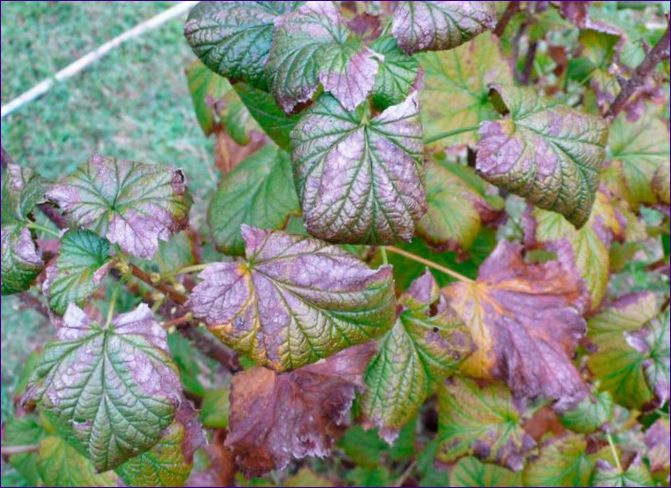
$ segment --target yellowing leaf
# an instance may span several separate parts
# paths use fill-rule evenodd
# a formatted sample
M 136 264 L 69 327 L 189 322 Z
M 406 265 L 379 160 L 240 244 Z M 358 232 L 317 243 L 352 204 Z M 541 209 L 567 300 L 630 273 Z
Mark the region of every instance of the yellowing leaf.
M 107 471 L 103 473 L 97 473 L 92 463 L 64 440 L 55 436 L 49 436 L 40 442 L 40 446 L 37 457 L 37 469 L 45 486 L 86 486 L 90 487 L 99 486 L 114 486 L 117 482 L 117 478 L 113 472 Z

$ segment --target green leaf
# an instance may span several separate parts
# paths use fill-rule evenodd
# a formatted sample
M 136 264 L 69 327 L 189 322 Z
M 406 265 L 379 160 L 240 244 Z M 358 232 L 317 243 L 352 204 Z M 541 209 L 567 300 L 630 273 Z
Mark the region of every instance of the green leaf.
M 188 85 L 197 119 L 202 130 L 205 135 L 211 135 L 217 126 L 221 125 L 236 143 L 243 145 L 250 143 L 250 131 L 258 127 L 226 78 L 219 75 L 209 69 L 201 62 L 196 60 L 186 68 Z
M 588 321 L 588 336 L 597 347 L 597 351 L 588 357 L 588 367 L 600 382 L 600 388 L 610 392 L 616 402 L 626 407 L 639 409 L 654 397 L 647 383 L 643 366 L 645 355 L 628 344 L 624 334 L 638 331 L 645 324 L 654 318 L 657 312 L 656 297 L 650 292 L 630 294 L 619 299 Z
M 37 470 L 42 480 L 46 486 L 87 486 L 91 487 L 98 486 L 116 486 L 118 477 L 110 470 L 103 473 L 97 473 L 92 463 L 64 440 L 56 436 L 50 436 L 40 442 L 40 447 L 37 457 Z
M 324 477 L 317 474 L 307 467 L 301 467 L 296 473 L 285 480 L 283 484 L 287 487 L 329 487 L 333 486 L 331 482 Z
M 200 417 L 203 427 L 224 429 L 228 428 L 228 420 L 230 408 L 230 402 L 229 398 L 230 392 L 229 388 L 220 388 L 216 389 L 207 389 L 204 394 L 200 412 Z
M 181 387 L 176 367 L 168 355 L 165 331 L 153 317 L 151 310 L 144 303 L 134 311 L 116 316 L 108 326 L 101 326 L 72 303 L 67 310 L 57 333 L 59 341 L 46 345 L 40 362 L 33 375 L 27 398 L 36 402 L 71 434 L 78 447 L 87 454 L 98 471 L 113 469 L 129 458 L 145 452 L 158 442 L 162 430 L 171 423 L 177 405 L 181 400 Z
M 200 353 L 193 344 L 179 333 L 170 333 L 167 338 L 170 354 L 179 370 L 182 386 L 186 392 L 199 397 L 203 397 L 206 391 L 200 379 L 201 367 L 197 359 Z
M 575 432 L 582 433 L 588 433 L 593 432 L 611 419 L 613 414 L 613 400 L 609 392 L 605 391 L 594 394 L 594 398 L 588 397 L 584 399 L 577 405 L 571 409 L 561 413 L 559 418 L 563 426 Z
M 208 209 L 208 221 L 217 250 L 229 255 L 243 255 L 244 245 L 240 232 L 240 225 L 246 224 L 272 230 L 282 229 L 290 216 L 301 214 L 294 183 L 290 158 L 287 153 L 272 145 L 267 145 L 241 162 L 234 170 L 224 175 Z
M 472 169 L 461 165 L 446 163 L 431 162 L 426 165 L 426 188 L 427 212 L 417 224 L 416 234 L 439 252 L 449 250 L 463 253 L 471 247 L 480 231 L 483 220 L 493 219 L 503 207 L 503 201 L 487 197 L 484 192 L 473 186 L 460 175 L 468 172 L 472 178 L 479 179 Z M 483 188 L 486 183 L 481 180 Z
M 187 224 L 190 198 L 186 193 L 186 178 L 182 171 L 171 167 L 144 164 L 95 154 L 72 174 L 51 187 L 46 196 L 59 204 L 71 226 L 90 229 L 120 246 L 122 250 L 141 258 L 152 258 L 158 250 L 159 240 L 168 240 L 172 234 L 184 228 Z
M 669 155 L 670 147 L 667 127 L 658 115 L 658 109 L 651 105 L 647 105 L 645 114 L 634 122 L 628 120 L 626 114 L 622 113 L 612 122 L 608 141 L 609 157 L 619 177 L 619 186 L 614 188 L 616 195 L 627 199 L 635 211 L 642 204 L 654 204 L 659 200 L 652 187 L 652 181 L 656 172 L 660 166 L 669 165 Z
M 439 407 L 439 417 L 438 438 L 440 443 L 437 457 L 440 462 L 452 462 L 464 456 L 476 455 L 484 461 L 493 462 L 517 471 L 522 468 L 525 459 L 535 446 L 534 440 L 524 431 L 522 424 L 526 416 L 520 405 L 515 404 L 508 388 L 503 383 L 497 383 L 481 388 L 474 380 L 456 378 L 438 391 Z
M 365 430 L 361 425 L 355 424 L 348 429 L 338 443 L 350 460 L 357 465 L 364 467 L 372 468 L 380 464 L 381 458 L 388 449 L 388 445 L 376 434 L 374 429 Z
M 621 40 L 619 36 L 603 30 L 589 29 L 580 29 L 579 40 L 582 46 L 582 53 L 585 57 L 586 69 L 580 73 L 579 83 L 584 83 L 588 78 L 595 93 L 598 106 L 604 112 L 614 100 L 621 89 L 616 77 L 609 70 L 612 64 L 617 43 Z
M 479 125 L 483 121 L 496 119 L 497 113 L 489 100 L 489 83 L 512 84 L 513 79 L 509 63 L 501 62 L 502 56 L 497 39 L 489 33 L 485 33 L 472 41 L 453 50 L 421 54 L 417 56 L 424 71 L 424 86 L 419 97 L 422 105 L 422 123 L 427 136 L 433 137 L 441 133 L 467 127 Z M 473 144 L 477 141 L 476 131 L 469 131 L 426 145 L 430 148 L 441 148 L 448 145 Z
M 389 470 L 383 466 L 378 466 L 374 467 L 356 467 L 348 472 L 345 479 L 353 486 L 375 487 L 386 486 L 390 486 L 393 481 Z
M 21 292 L 27 290 L 44 267 L 41 256 L 30 231 L 26 226 L 31 223 L 30 216 L 34 208 L 43 198 L 45 186 L 43 179 L 35 174 L 30 170 L 10 163 L 3 173 L 2 200 L 2 231 L 1 246 L 2 272 L 1 276 L 2 284 L 2 295 L 6 295 Z
M 274 24 L 278 16 L 295 9 L 299 2 L 253 2 L 243 1 L 227 2 L 205 1 L 195 6 L 191 11 L 184 27 L 184 33 L 195 54 L 212 70 L 234 82 L 244 81 L 262 89 L 267 87 L 264 71 L 273 38 Z
M 266 72 L 271 91 L 284 112 L 291 113 L 297 105 L 307 102 L 314 96 L 320 83 L 348 110 L 352 110 L 364 101 L 373 87 L 378 66 L 378 62 L 374 52 L 364 46 L 361 40 L 351 37 L 334 3 L 330 2 L 308 2 L 295 11 L 284 15 L 277 20 L 271 49 L 266 67 Z
M 3 446 L 24 446 L 37 444 L 44 435 L 44 431 L 35 415 L 28 415 L 21 417 L 9 417 L 3 427 L 2 442 Z M 39 481 L 37 469 L 37 456 L 35 452 L 14 454 L 8 457 L 10 464 L 25 478 L 29 485 L 37 486 Z
M 472 457 L 462 458 L 451 470 L 450 479 L 450 486 L 461 487 L 470 487 L 474 486 L 487 487 L 521 486 L 521 474 L 513 472 L 507 469 L 488 463 L 483 463 L 476 458 Z
M 452 49 L 466 42 L 486 30 L 493 28 L 496 22 L 496 10 L 494 2 L 445 2 L 423 1 L 406 1 L 398 4 L 393 14 L 392 32 L 402 49 L 409 54 L 426 50 L 445 50 Z
M 377 110 L 383 110 L 392 105 L 400 103 L 407 98 L 417 78 L 419 65 L 415 58 L 407 55 L 399 48 L 394 38 L 390 36 L 381 36 L 371 44 L 370 49 L 383 56 L 384 62 L 380 63 L 371 94 L 371 99 Z
M 306 111 L 292 133 L 292 159 L 294 163 L 298 191 L 302 206 L 307 230 L 314 236 L 331 242 L 381 244 L 411 239 L 415 223 L 425 211 L 425 197 L 422 182 L 422 133 L 416 91 L 400 104 L 392 106 L 370 120 L 365 105 L 350 113 L 333 97 L 325 95 Z
M 481 139 L 478 144 L 476 169 L 484 179 L 495 185 L 526 198 L 538 207 L 560 213 L 578 229 L 588 221 L 598 184 L 599 174 L 605 155 L 604 147 L 608 136 L 608 127 L 602 118 L 586 114 L 552 100 L 541 98 L 536 90 L 529 88 L 518 88 L 496 84 L 491 86 L 497 96 L 494 101 L 503 103 L 510 115 L 501 120 L 481 123 L 480 131 Z
M 641 487 L 656 486 L 652 478 L 648 469 L 638 455 L 626 470 L 622 472 L 606 461 L 597 461 L 597 466 L 592 481 L 592 486 L 607 487 Z
M 242 234 L 246 249 L 246 261 L 212 263 L 200 275 L 201 282 L 194 288 L 187 305 L 196 317 L 204 319 L 214 334 L 229 346 L 249 356 L 259 364 L 281 371 L 309 364 L 350 346 L 368 341 L 386 332 L 393 324 L 395 317 L 395 303 L 391 267 L 384 266 L 375 271 L 348 252 L 315 239 L 242 225 Z
M 380 349 L 369 365 L 365 379 L 367 387 L 362 403 L 362 409 L 366 417 L 365 425 L 379 427 L 381 437 L 391 445 L 398 435 L 400 428 L 417 415 L 421 406 L 432 391 L 473 349 L 469 332 L 440 294 L 438 286 L 428 270 L 410 288 L 401 298 L 404 308 L 394 326 L 380 342 Z
M 50 307 L 57 313 L 62 315 L 70 303 L 75 303 L 80 306 L 94 293 L 109 270 L 111 257 L 108 241 L 87 230 L 78 230 L 74 229 L 67 232 L 63 235 L 58 256 L 54 263 L 47 267 L 43 291 L 48 298 Z

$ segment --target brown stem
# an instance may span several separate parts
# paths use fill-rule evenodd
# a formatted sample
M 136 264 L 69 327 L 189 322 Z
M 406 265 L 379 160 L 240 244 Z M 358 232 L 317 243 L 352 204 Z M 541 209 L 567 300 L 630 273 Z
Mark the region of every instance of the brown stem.
M 132 275 L 154 288 L 162 292 L 172 300 L 181 305 L 185 304 L 188 299 L 186 295 L 175 290 L 170 285 L 152 280 L 152 276 L 132 263 L 129 266 Z
M 180 328 L 178 330 L 183 336 L 192 341 L 195 346 L 205 355 L 214 359 L 221 364 L 233 374 L 242 369 L 236 354 L 222 344 L 208 332 L 198 327 L 192 327 Z
M 167 321 L 162 324 L 164 329 L 168 329 L 172 327 L 177 327 L 185 324 L 188 326 L 190 321 L 194 319 L 191 313 L 186 313 L 186 314 Z
M 669 59 L 670 55 L 670 35 L 669 26 L 667 23 L 667 28 L 664 34 L 652 49 L 646 55 L 642 62 L 638 65 L 633 74 L 628 80 L 623 83 L 621 90 L 609 108 L 605 115 L 606 120 L 613 120 L 624 107 L 626 103 L 637 89 L 644 83 L 645 79 L 655 68 L 658 64 L 664 60 Z
M 534 61 L 537 50 L 537 41 L 530 41 L 526 55 L 523 70 L 520 76 L 520 83 L 523 85 L 529 85 L 530 77 L 533 66 Z
M 7 153 L 3 146 L 0 145 L 1 151 L 1 161 L 0 159 L 2 169 L 3 169 L 7 168 L 8 164 L 14 164 L 14 162 L 10 155 Z
M 510 1 L 507 6 L 503 13 L 501 18 L 498 22 L 493 31 L 493 34 L 500 38 L 504 33 L 507 26 L 514 14 L 518 12 L 521 4 L 517 1 Z
M 38 207 L 43 214 L 55 225 L 60 229 L 63 229 L 67 227 L 67 223 L 64 217 L 60 214 L 56 208 L 51 205 L 47 203 L 43 203 L 38 205 Z
M 8 456 L 17 454 L 35 452 L 39 450 L 39 444 L 34 444 L 32 445 L 27 445 L 5 446 L 1 446 L 1 456 Z
M 49 317 L 48 308 L 43 304 L 41 300 L 27 292 L 23 292 L 19 294 L 19 300 L 22 307 L 26 309 L 32 309 L 34 310 L 48 319 Z

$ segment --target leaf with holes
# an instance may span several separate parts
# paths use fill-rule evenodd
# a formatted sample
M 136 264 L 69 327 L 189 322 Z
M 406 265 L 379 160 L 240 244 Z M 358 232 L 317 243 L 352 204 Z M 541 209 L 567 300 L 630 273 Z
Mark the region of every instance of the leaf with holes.
M 75 305 L 71 303 L 57 332 L 58 341 L 47 345 L 32 377 L 27 397 L 30 401 L 34 401 L 59 424 L 71 429 L 73 439 L 92 461 L 98 472 L 113 469 L 128 459 L 147 451 L 159 441 L 162 430 L 170 424 L 181 398 L 181 387 L 177 371 L 168 354 L 165 332 L 154 318 L 150 309 L 144 303 L 132 312 L 117 315 L 108 326 L 103 326 L 89 317 Z
M 109 270 L 111 263 L 109 243 L 106 239 L 99 237 L 90 230 L 68 230 L 61 239 L 59 254 L 56 260 L 46 268 L 46 277 L 43 287 L 43 291 L 48 298 L 50 307 L 58 314 L 64 314 L 70 302 L 81 306 L 85 300 L 94 293 Z
M 383 110 L 393 105 L 400 103 L 408 97 L 418 79 L 419 67 L 416 59 L 405 54 L 398 46 L 394 38 L 390 36 L 381 36 L 370 45 L 370 49 L 379 54 L 384 61 L 380 63 L 371 94 L 371 100 L 378 110 Z
M 258 2 L 240 1 L 228 2 L 202 1 L 192 9 L 185 24 L 184 33 L 195 54 L 213 71 L 228 78 L 233 82 L 242 81 L 262 89 L 268 87 L 264 71 L 273 38 L 274 23 L 279 16 L 295 9 L 299 2 Z
M 49 436 L 40 442 L 37 458 L 37 470 L 45 486 L 82 486 L 95 487 L 116 486 L 117 478 L 113 472 L 109 471 L 102 473 L 97 473 L 92 463 L 64 440 L 56 436 Z
M 58 204 L 71 225 L 90 229 L 120 246 L 123 251 L 145 259 L 153 257 L 158 250 L 159 240 L 168 240 L 171 235 L 186 227 L 190 205 L 190 198 L 186 192 L 186 178 L 181 170 L 106 157 L 95 154 L 72 174 L 51 187 L 46 196 Z
M 394 105 L 371 119 L 366 107 L 362 106 L 353 112 L 346 111 L 334 97 L 324 95 L 306 112 L 292 132 L 292 151 L 298 190 L 307 230 L 314 236 L 331 242 L 381 244 L 410 239 L 413 235 L 415 222 L 423 215 L 426 205 L 423 186 L 422 145 L 422 130 L 419 117 L 416 91 L 399 105 Z
M 362 409 L 366 418 L 365 425 L 369 427 L 380 427 L 380 436 L 391 445 L 398 435 L 400 429 L 415 416 L 426 399 L 437 385 L 472 351 L 473 346 L 468 331 L 440 294 L 438 286 L 430 272 L 426 271 L 400 299 L 403 308 L 393 328 L 380 340 L 380 350 L 370 363 L 365 379 L 368 388 L 362 402 Z
M 284 15 L 275 22 L 275 31 L 266 69 L 270 89 L 280 106 L 289 114 L 299 105 L 310 101 L 317 91 L 320 83 L 348 110 L 352 110 L 365 100 L 373 87 L 378 66 L 378 61 L 373 51 L 363 45 L 362 41 L 350 35 L 335 5 L 331 2 L 308 2 L 295 11 Z
M 240 224 L 247 224 L 270 230 L 283 228 L 291 215 L 300 215 L 300 209 L 294 183 L 290 158 L 287 153 L 272 145 L 267 145 L 245 159 L 232 171 L 224 175 L 217 191 L 211 201 L 208 211 L 208 220 L 215 245 L 221 252 L 231 255 L 240 255 L 244 253 L 244 245 L 240 232 Z
M 496 119 L 497 112 L 489 100 L 489 83 L 508 85 L 514 83 L 510 67 L 507 62 L 501 62 L 500 44 L 492 34 L 486 33 L 466 44 L 451 51 L 424 53 L 417 56 L 424 71 L 424 86 L 420 93 L 420 100 L 422 104 L 422 121 L 426 134 L 431 137 L 445 132 L 478 125 L 484 121 Z M 476 132 L 470 131 L 451 136 L 428 145 L 431 148 L 440 148 L 447 145 L 466 144 L 474 144 L 477 139 Z
M 494 27 L 496 20 L 496 10 L 494 2 L 475 2 L 427 1 L 406 1 L 399 4 L 394 11 L 392 27 L 392 32 L 400 47 L 409 54 L 429 50 L 434 51 L 452 49 L 468 41 L 479 34 Z
M 531 454 L 535 446 L 535 441 L 523 430 L 522 423 L 527 416 L 524 404 L 514 400 L 505 385 L 498 383 L 482 387 L 472 380 L 455 378 L 438 391 L 438 431 L 439 449 L 437 455 L 438 460 L 442 462 L 452 462 L 464 456 L 474 455 L 484 461 L 494 462 L 518 472 L 523 467 L 525 458 Z
M 43 198 L 45 183 L 43 179 L 35 174 L 30 170 L 10 163 L 3 173 L 2 200 L 2 229 L 1 246 L 2 272 L 1 276 L 2 284 L 2 295 L 6 295 L 21 292 L 27 290 L 44 267 L 40 252 L 35 244 L 30 230 L 26 226 L 31 223 L 30 215 L 34 208 Z
M 538 207 L 560 213 L 578 229 L 588 220 L 597 189 L 600 169 L 604 159 L 608 128 L 604 120 L 539 96 L 537 91 L 530 88 L 519 88 L 494 84 L 495 104 L 509 113 L 504 119 L 481 123 L 476 164 L 476 169 L 482 177 L 493 184 L 525 198 Z
M 294 371 L 280 374 L 266 368 L 258 367 L 236 374 L 233 378 L 231 398 L 230 432 L 225 443 L 235 452 L 237 466 L 248 474 L 257 475 L 273 469 L 283 469 L 293 457 L 298 459 L 308 456 L 327 456 L 336 439 L 345 431 L 347 414 L 356 392 L 364 389 L 363 373 L 370 358 L 375 352 L 375 345 L 371 342 L 344 350 L 318 363 L 306 366 Z
M 196 317 L 203 319 L 218 338 L 241 353 L 248 355 L 260 365 L 266 365 L 278 371 L 296 368 L 317 361 L 351 345 L 365 342 L 382 334 L 392 326 L 395 316 L 395 303 L 391 266 L 382 266 L 376 272 L 348 252 L 315 239 L 264 230 L 243 225 L 242 234 L 246 249 L 246 261 L 216 263 L 208 266 L 199 276 L 203 281 L 194 288 L 188 305 Z
M 571 360 L 578 342 L 585 332 L 585 322 L 582 316 L 585 299 L 585 293 L 575 269 L 566 262 L 565 251 L 560 251 L 560 259 L 539 264 L 527 264 L 520 255 L 521 247 L 502 240 L 480 268 L 478 280 L 474 283 L 458 282 L 446 287 L 443 292 L 452 306 L 469 327 L 478 349 L 461 366 L 467 374 L 482 378 L 499 378 L 506 381 L 515 395 L 533 398 L 539 395 L 559 400 L 562 405 L 571 405 L 586 396 L 586 386 Z

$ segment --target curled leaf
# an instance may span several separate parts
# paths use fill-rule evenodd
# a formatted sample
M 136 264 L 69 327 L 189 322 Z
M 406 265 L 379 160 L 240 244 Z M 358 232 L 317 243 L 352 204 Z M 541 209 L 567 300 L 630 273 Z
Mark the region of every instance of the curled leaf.
M 416 91 L 403 102 L 388 108 L 369 121 L 367 108 L 363 106 L 350 113 L 333 97 L 324 95 L 305 113 L 292 132 L 292 154 L 299 193 L 307 230 L 316 237 L 332 242 L 381 244 L 410 239 L 414 231 L 414 223 L 423 215 L 426 205 L 423 185 L 422 149 L 422 134 Z
M 274 22 L 279 15 L 294 10 L 299 2 L 265 2 L 235 1 L 229 2 L 201 1 L 192 9 L 185 24 L 184 33 L 195 54 L 202 60 L 207 67 L 232 81 L 243 81 L 262 89 L 267 87 L 264 71 L 273 38 Z
M 496 10 L 494 2 L 482 1 L 475 2 L 431 1 L 407 1 L 399 3 L 393 14 L 392 32 L 400 47 L 408 54 L 429 50 L 433 51 L 452 49 L 468 41 L 479 34 L 494 27 L 496 20 Z
M 480 268 L 478 280 L 473 283 L 459 282 L 446 287 L 443 291 L 449 302 L 469 327 L 478 349 L 462 364 L 462 369 L 469 374 L 481 378 L 500 378 L 505 380 L 516 396 L 533 397 L 540 395 L 559 400 L 561 405 L 572 405 L 586 395 L 586 387 L 571 360 L 578 342 L 585 332 L 585 322 L 582 315 L 585 299 L 581 281 L 573 268 L 562 259 L 538 264 L 526 264 L 520 254 L 521 248 L 503 239 Z
M 492 88 L 510 115 L 502 120 L 483 122 L 480 128 L 481 139 L 478 144 L 476 169 L 484 179 L 495 185 L 526 198 L 538 207 L 560 213 L 578 229 L 585 224 L 589 217 L 598 184 L 599 172 L 605 156 L 605 146 L 608 135 L 607 124 L 599 117 L 583 113 L 574 109 L 540 97 L 536 91 L 528 88 L 518 88 L 494 84 Z
M 395 316 L 394 290 L 391 269 L 388 265 L 374 271 L 352 255 L 339 248 L 311 238 L 264 230 L 242 225 L 242 235 L 246 248 L 246 261 L 217 263 L 208 266 L 200 275 L 202 282 L 195 287 L 188 303 L 195 316 L 204 319 L 214 334 L 224 342 L 238 351 L 247 354 L 261 365 L 266 365 L 278 371 L 296 368 L 328 356 L 346 347 L 367 341 L 384 333 L 393 323 Z
M 381 437 L 391 444 L 396 438 L 401 427 L 413 418 L 433 389 L 472 351 L 473 347 L 468 331 L 440 294 L 438 286 L 430 272 L 426 272 L 414 282 L 406 294 L 401 297 L 403 308 L 393 328 L 380 340 L 380 350 L 370 363 L 365 379 L 368 388 L 362 402 L 367 427 L 379 427 Z
M 72 174 L 51 187 L 46 196 L 59 204 L 71 225 L 89 229 L 117 244 L 126 252 L 142 258 L 152 258 L 158 250 L 159 240 L 168 240 L 172 234 L 184 228 L 187 222 L 190 200 L 186 192 L 186 178 L 181 170 L 106 157 L 96 154 Z
M 356 391 L 364 389 L 363 373 L 368 361 L 375 351 L 374 342 L 346 349 L 320 362 L 286 373 L 279 374 L 269 369 L 258 367 L 236 374 L 232 380 L 230 431 L 225 444 L 235 452 L 237 466 L 249 475 L 257 475 L 273 469 L 283 469 L 291 459 L 312 456 L 324 457 L 328 454 L 336 439 L 343 433 L 346 426 L 347 415 Z
M 346 109 L 351 110 L 363 102 L 373 87 L 378 66 L 374 53 L 359 40 L 348 36 L 348 31 L 335 5 L 331 2 L 307 2 L 295 11 L 281 16 L 275 23 L 275 31 L 266 69 L 271 92 L 284 111 L 289 113 L 298 105 L 309 101 L 316 92 L 320 82 Z
M 132 457 L 147 451 L 159 441 L 162 430 L 170 424 L 181 397 L 181 388 L 177 371 L 167 352 L 166 333 L 156 321 L 146 304 L 141 304 L 136 310 L 116 316 L 110 325 L 102 327 L 75 305 L 71 303 L 64 316 L 62 325 L 58 330 L 58 341 L 47 345 L 33 374 L 26 400 L 37 402 L 43 410 L 72 433 L 73 439 L 89 457 L 98 471 L 113 469 Z

